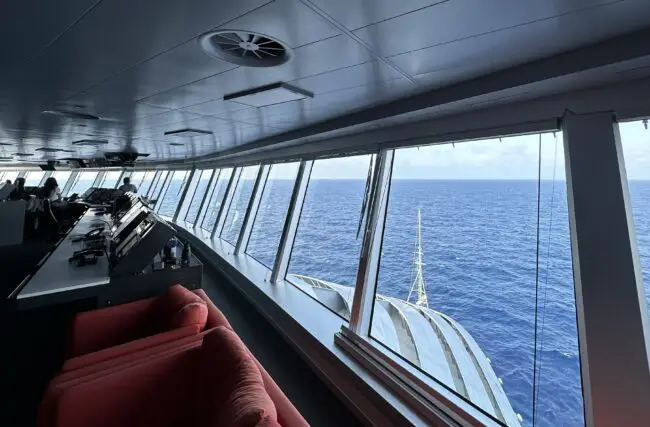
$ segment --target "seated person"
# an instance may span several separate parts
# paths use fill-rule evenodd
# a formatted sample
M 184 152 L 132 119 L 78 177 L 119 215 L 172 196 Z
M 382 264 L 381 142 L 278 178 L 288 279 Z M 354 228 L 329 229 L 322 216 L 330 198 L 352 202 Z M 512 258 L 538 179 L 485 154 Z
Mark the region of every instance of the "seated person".
M 29 196 L 25 190 L 25 178 L 17 178 L 14 183 L 15 188 L 12 191 L 9 196 L 9 200 L 15 201 L 16 200 L 29 200 Z
M 123 180 L 123 185 L 121 185 L 118 189 L 125 193 L 129 192 L 133 193 L 137 193 L 137 187 L 134 185 L 130 183 L 130 178 L 126 176 Z

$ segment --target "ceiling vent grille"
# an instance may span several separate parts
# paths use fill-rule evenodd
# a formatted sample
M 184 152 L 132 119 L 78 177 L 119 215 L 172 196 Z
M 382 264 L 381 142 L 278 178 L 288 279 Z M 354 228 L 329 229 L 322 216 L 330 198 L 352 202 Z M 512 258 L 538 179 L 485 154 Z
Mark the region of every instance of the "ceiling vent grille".
M 203 35 L 199 38 L 199 42 L 202 48 L 207 54 L 231 63 L 242 66 L 255 67 L 271 67 L 281 65 L 285 63 L 291 59 L 292 53 L 291 49 L 286 45 L 280 41 L 269 36 L 247 31 L 223 30 L 210 32 Z

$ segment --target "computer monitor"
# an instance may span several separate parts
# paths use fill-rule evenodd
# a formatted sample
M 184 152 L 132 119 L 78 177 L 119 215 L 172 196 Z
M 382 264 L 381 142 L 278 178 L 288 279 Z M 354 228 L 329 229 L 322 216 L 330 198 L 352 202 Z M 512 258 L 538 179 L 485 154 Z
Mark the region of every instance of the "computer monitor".
M 161 252 L 166 243 L 174 236 L 174 229 L 152 212 L 147 212 L 125 238 L 120 243 L 115 246 L 111 255 L 111 276 L 116 277 L 141 273 L 147 266 L 151 264 L 157 254 Z
M 150 212 L 150 210 L 141 204 L 140 204 L 133 209 L 130 209 L 116 228 L 115 225 L 112 230 L 112 241 L 117 245 L 121 244 L 125 239 L 143 220 Z

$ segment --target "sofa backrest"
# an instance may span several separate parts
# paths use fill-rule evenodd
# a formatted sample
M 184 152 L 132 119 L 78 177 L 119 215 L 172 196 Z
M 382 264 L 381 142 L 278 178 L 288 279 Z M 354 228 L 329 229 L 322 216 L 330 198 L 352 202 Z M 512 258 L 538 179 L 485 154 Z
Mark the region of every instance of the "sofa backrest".
M 204 338 L 201 353 L 199 387 L 200 392 L 197 396 L 197 413 L 200 418 L 199 425 L 204 426 L 254 427 L 263 422 L 270 426 L 277 422 L 277 412 L 274 404 L 267 392 L 259 369 L 245 346 L 233 331 L 223 326 L 210 331 Z M 218 411 L 210 410 L 219 407 Z
M 205 301 L 201 298 L 181 285 L 175 285 L 168 288 L 166 292 L 158 297 L 156 303 L 158 309 L 166 324 L 163 327 L 167 329 L 172 329 L 195 325 L 201 330 L 205 328 L 208 316 L 208 309 Z

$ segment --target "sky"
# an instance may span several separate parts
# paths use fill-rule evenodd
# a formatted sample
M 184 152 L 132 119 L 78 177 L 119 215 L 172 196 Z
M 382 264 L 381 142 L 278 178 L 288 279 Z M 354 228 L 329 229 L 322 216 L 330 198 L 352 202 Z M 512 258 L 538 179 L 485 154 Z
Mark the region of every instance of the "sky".
M 393 169 L 393 179 L 538 179 L 538 152 L 540 134 L 534 134 L 493 139 L 480 140 L 400 149 L 396 150 Z M 641 179 L 650 180 L 650 130 L 646 130 L 640 121 L 619 124 L 628 179 L 632 180 Z M 370 155 L 349 157 L 317 160 L 312 171 L 312 179 L 366 179 Z M 543 179 L 565 180 L 564 150 L 561 132 L 541 134 L 541 175 Z M 280 179 L 294 178 L 297 167 L 293 165 L 276 165 L 271 172 L 271 178 Z
M 495 180 L 512 179 L 537 179 L 540 133 L 509 137 L 406 148 L 396 150 L 393 169 L 393 179 L 491 179 Z M 650 180 L 650 130 L 646 130 L 641 121 L 623 123 L 619 125 L 628 180 Z M 370 155 L 356 156 L 317 160 L 312 170 L 312 179 L 363 179 L 367 177 Z M 541 175 L 543 179 L 565 180 L 564 150 L 561 132 L 541 134 Z M 295 179 L 299 163 L 275 164 L 271 169 L 269 179 Z M 254 179 L 258 167 L 250 167 L 245 170 L 244 179 Z M 209 179 L 209 174 L 203 174 L 202 179 Z

